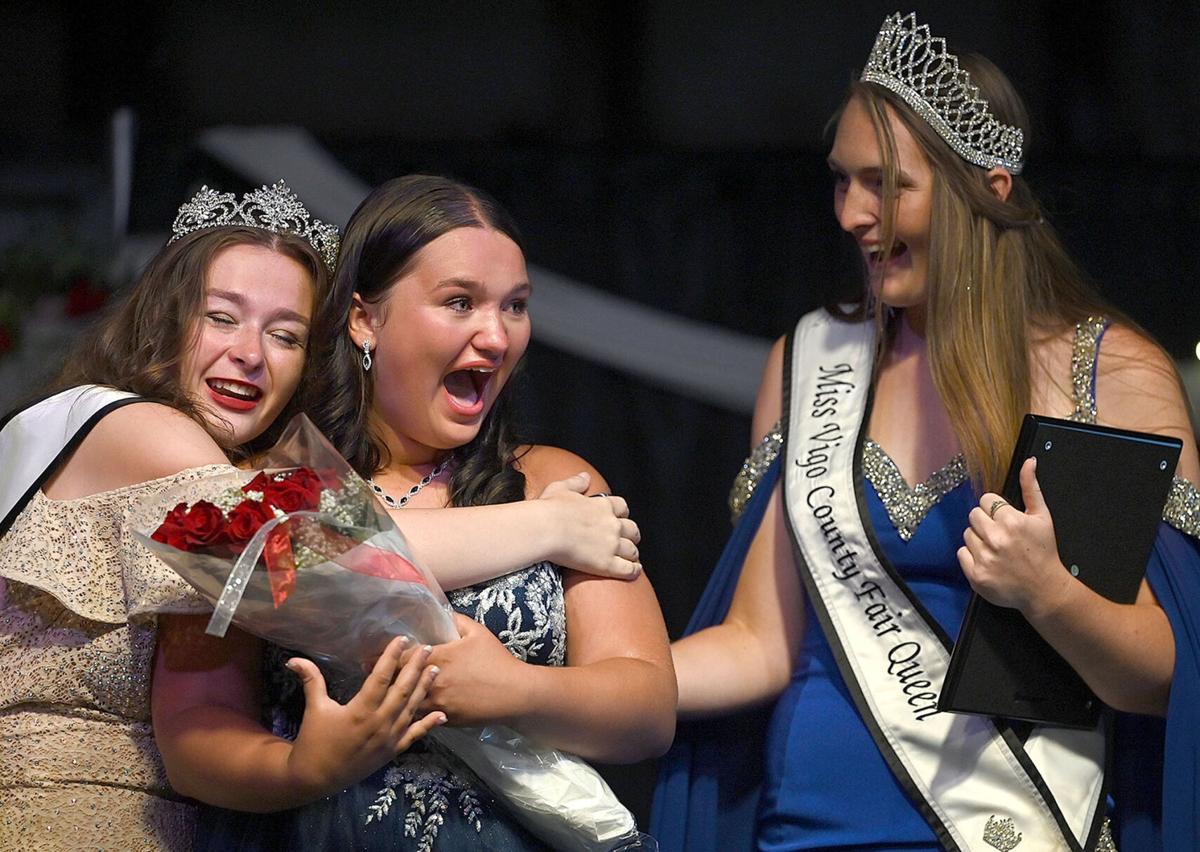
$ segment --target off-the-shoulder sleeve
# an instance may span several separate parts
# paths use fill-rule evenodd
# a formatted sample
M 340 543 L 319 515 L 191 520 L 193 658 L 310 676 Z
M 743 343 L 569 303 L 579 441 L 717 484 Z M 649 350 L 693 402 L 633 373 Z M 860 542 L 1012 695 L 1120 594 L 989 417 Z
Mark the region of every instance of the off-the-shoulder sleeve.
M 192 586 L 151 552 L 138 540 L 130 526 L 123 524 L 120 543 L 121 585 L 124 615 L 131 620 L 137 620 L 153 614 L 191 614 L 207 612 L 212 609 Z
M 1163 519 L 1146 570 L 1146 578 L 1170 624 L 1175 646 L 1175 661 L 1166 720 L 1118 714 L 1111 789 L 1117 806 L 1115 823 L 1121 827 L 1116 846 L 1121 849 L 1193 849 L 1200 834 L 1200 787 L 1194 782 L 1200 769 L 1200 491 L 1189 480 L 1174 478 L 1163 512 Z
M 0 542 L 0 577 L 41 591 L 77 617 L 116 625 L 159 612 L 204 612 L 208 607 L 188 585 L 135 539 L 132 523 L 140 510 L 149 511 L 158 495 L 166 495 L 174 485 L 195 488 L 198 500 L 220 476 L 239 472 L 227 465 L 209 465 L 162 478 L 72 500 L 52 500 L 36 492 Z
M 146 546 L 137 534 L 152 532 L 174 506 L 181 502 L 192 504 L 201 500 L 213 501 L 220 493 L 241 486 L 252 474 L 229 466 L 216 465 L 192 469 L 156 482 L 156 487 L 128 505 L 121 525 L 120 540 L 124 610 L 129 618 L 134 619 L 154 614 L 190 614 L 200 612 L 210 612 L 212 608 L 196 590 Z
M 1175 661 L 1166 720 L 1129 716 L 1119 717 L 1112 788 L 1117 806 L 1116 823 L 1122 827 L 1117 842 L 1118 849 L 1191 849 L 1200 835 L 1200 785 L 1195 784 L 1200 768 L 1200 542 L 1187 527 L 1195 528 L 1195 488 L 1183 480 L 1176 480 L 1165 524 L 1160 527 L 1145 575 L 1171 627 L 1175 645 Z M 1179 505 L 1190 497 L 1191 505 Z

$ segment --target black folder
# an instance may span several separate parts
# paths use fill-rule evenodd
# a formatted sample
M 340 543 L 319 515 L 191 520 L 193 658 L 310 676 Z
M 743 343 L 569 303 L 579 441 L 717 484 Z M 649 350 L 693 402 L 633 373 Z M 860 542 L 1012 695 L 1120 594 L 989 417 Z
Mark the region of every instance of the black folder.
M 1135 601 L 1183 443 L 1178 439 L 1027 414 L 1020 432 L 1002 494 L 1016 509 L 1025 508 L 1018 477 L 1021 466 L 1030 455 L 1037 458 L 1037 477 L 1053 521 L 1060 558 L 1065 568 L 1098 593 L 1121 604 Z M 974 594 L 968 605 L 938 702 L 938 710 L 978 714 L 1071 727 L 1093 727 L 1098 719 L 1102 703 L 1066 661 L 1033 628 L 1016 609 L 999 607 Z

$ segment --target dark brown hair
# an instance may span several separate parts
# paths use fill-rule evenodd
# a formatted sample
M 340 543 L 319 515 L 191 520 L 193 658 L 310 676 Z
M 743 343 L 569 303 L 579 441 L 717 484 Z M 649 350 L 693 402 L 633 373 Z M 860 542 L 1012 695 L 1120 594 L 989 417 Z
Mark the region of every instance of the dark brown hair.
M 298 262 L 309 274 L 313 283 L 314 311 L 324 301 L 330 279 L 321 258 L 305 239 L 292 235 L 282 235 L 256 228 L 223 227 L 196 231 L 166 245 L 150 262 L 131 288 L 115 303 L 72 351 L 52 388 L 58 390 L 85 384 L 103 385 L 131 392 L 182 411 L 211 433 L 213 429 L 196 401 L 182 385 L 180 373 L 185 354 L 195 343 L 205 300 L 205 277 L 216 254 L 234 245 L 253 245 L 268 248 Z M 292 399 L 270 429 L 242 447 L 225 449 L 240 458 L 270 446 L 291 413 L 300 410 L 301 400 Z M 309 371 L 313 359 L 306 358 L 305 370 Z
M 411 174 L 380 185 L 359 205 L 347 225 L 327 310 L 322 311 L 313 337 L 322 342 L 320 371 L 309 412 L 313 420 L 361 476 L 372 476 L 390 462 L 384 442 L 372 429 L 370 418 L 377 372 L 363 372 L 360 353 L 349 334 L 348 321 L 355 293 L 368 303 L 378 303 L 415 262 L 422 247 L 458 227 L 492 228 L 506 235 L 523 250 L 521 235 L 508 213 L 488 194 L 444 177 Z M 452 451 L 453 469 L 449 485 L 450 504 L 460 506 L 517 501 L 524 498 L 525 478 L 514 466 L 520 446 L 511 428 L 511 377 L 484 420 L 476 437 L 469 443 Z

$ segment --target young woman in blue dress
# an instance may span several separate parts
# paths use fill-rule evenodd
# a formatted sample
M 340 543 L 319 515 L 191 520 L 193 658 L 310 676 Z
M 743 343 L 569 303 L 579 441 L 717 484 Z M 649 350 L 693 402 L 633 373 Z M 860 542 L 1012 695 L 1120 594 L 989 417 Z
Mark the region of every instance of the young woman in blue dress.
M 1062 246 L 1021 174 L 1028 135 L 1026 109 L 1004 75 L 982 56 L 953 54 L 911 15 L 887 18 L 864 69 L 838 112 L 830 155 L 835 218 L 861 251 L 866 285 L 859 303 L 809 314 L 771 351 L 753 419 L 756 447 L 734 492 L 745 513 L 687 636 L 673 644 L 681 720 L 715 717 L 771 703 L 761 795 L 724 771 L 754 758 L 723 749 L 719 723 L 682 730 L 659 785 L 653 827 L 667 849 L 972 849 L 1091 848 L 1148 848 L 1196 837 L 1195 785 L 1182 781 L 1168 791 L 1160 830 L 1154 794 L 1124 790 L 1121 772 L 1105 780 L 1105 732 L 1018 728 L 935 709 L 947 657 L 971 591 L 1022 614 L 1108 706 L 1124 713 L 1168 717 L 1167 736 L 1183 756 L 1167 769 L 1168 780 L 1195 771 L 1196 640 L 1188 599 L 1200 576 L 1195 509 L 1200 468 L 1186 401 L 1175 368 L 1159 345 L 1095 294 Z M 997 497 L 1022 418 L 1027 411 L 1178 437 L 1185 444 L 1150 566 L 1135 603 L 1119 605 L 1094 593 L 1062 566 L 1032 460 L 1021 468 L 1023 513 Z M 1105 793 L 1111 786 L 1119 811 L 1108 825 Z M 1158 781 L 1143 764 L 1143 781 Z

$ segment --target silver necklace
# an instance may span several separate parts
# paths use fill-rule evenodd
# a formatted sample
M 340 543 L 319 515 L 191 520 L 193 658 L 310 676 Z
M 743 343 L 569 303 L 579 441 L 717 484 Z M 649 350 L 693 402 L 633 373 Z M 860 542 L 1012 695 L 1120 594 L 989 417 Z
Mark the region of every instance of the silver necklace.
M 451 459 L 446 459 L 434 467 L 432 471 L 423 478 L 398 499 L 389 494 L 370 477 L 367 482 L 372 491 L 381 499 L 388 508 L 395 509 L 402 508 L 425 487 L 445 471 L 449 465 Z

